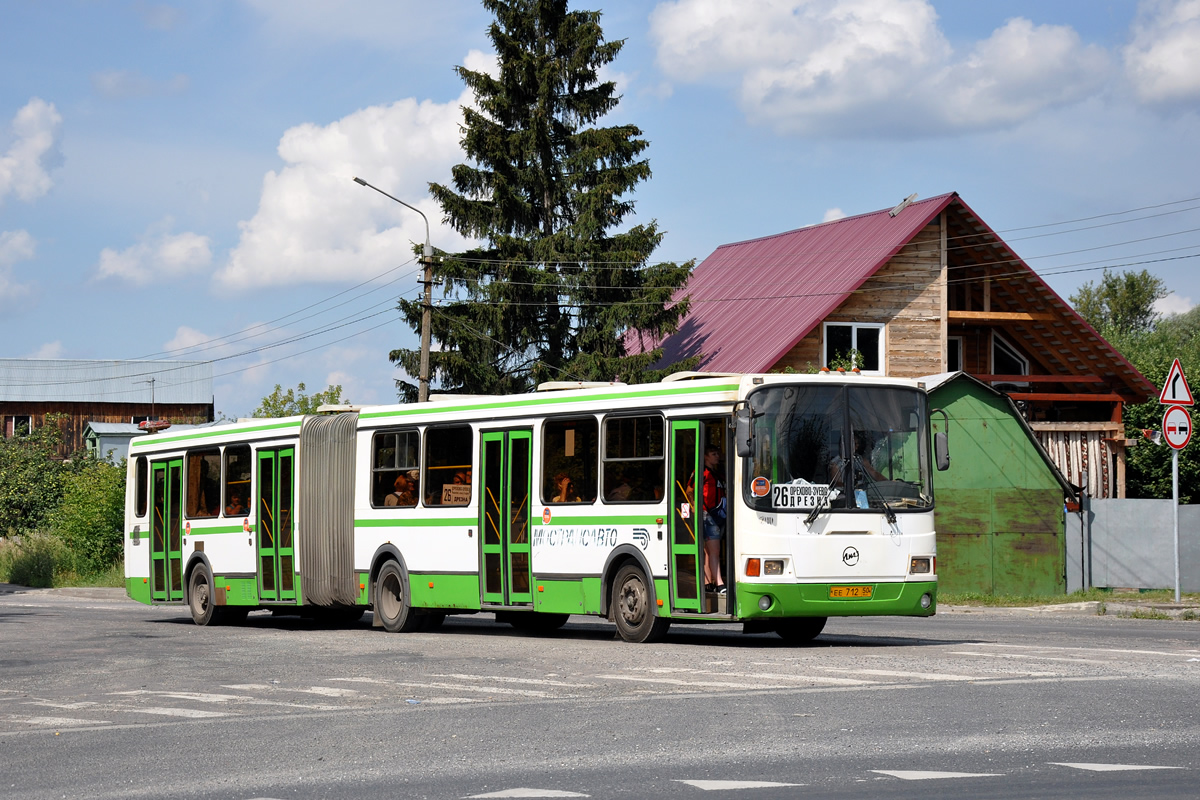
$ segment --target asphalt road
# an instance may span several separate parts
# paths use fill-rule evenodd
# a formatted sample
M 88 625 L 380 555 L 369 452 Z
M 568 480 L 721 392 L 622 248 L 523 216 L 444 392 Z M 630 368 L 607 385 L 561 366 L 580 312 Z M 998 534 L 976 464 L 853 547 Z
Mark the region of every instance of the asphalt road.
M 435 633 L 387 634 L 364 621 L 340 628 L 257 612 L 239 627 L 197 628 L 182 608 L 146 608 L 111 590 L 0 591 L 0 797 L 326 798 L 605 797 L 742 798 L 1191 797 L 1200 795 L 1200 623 L 1009 611 L 946 612 L 930 619 L 834 619 L 812 647 L 790 648 L 772 635 L 743 636 L 738 626 L 675 627 L 662 645 L 631 645 L 615 640 L 611 625 L 578 616 L 553 636 L 524 635 L 483 615 L 453 618 Z

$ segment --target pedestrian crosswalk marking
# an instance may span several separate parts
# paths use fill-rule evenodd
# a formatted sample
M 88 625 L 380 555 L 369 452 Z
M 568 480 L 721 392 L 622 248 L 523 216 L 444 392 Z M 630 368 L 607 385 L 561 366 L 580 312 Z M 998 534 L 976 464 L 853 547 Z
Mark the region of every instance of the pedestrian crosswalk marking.
M 560 798 L 589 797 L 589 795 L 580 793 L 560 790 L 528 788 L 515 788 L 505 790 L 468 796 L 472 798 Z
M 954 779 L 955 778 L 996 777 L 1002 777 L 1004 774 L 992 773 L 977 773 L 934 771 L 908 770 L 870 770 L 873 772 L 890 776 L 904 780 Z
M 1156 770 L 1163 770 L 1182 769 L 1182 767 L 1170 766 L 1142 765 L 1096 763 L 1062 762 L 1047 762 L 1054 765 L 1063 766 L 1083 770 L 1100 772 L 1115 771 Z
M 736 790 L 763 788 L 773 788 L 802 786 L 806 784 L 776 782 L 753 780 L 698 780 L 676 779 L 676 782 L 683 783 L 705 791 Z

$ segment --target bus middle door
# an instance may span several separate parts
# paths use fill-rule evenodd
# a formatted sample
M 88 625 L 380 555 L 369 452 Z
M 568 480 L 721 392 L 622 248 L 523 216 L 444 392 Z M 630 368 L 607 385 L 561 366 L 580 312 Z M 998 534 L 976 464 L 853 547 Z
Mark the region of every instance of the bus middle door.
M 481 436 L 482 495 L 480 500 L 482 565 L 481 599 L 484 604 L 511 605 L 532 605 L 530 548 L 531 458 L 531 431 L 527 430 L 483 432 Z
M 670 456 L 671 460 L 671 483 L 669 495 L 671 502 L 670 534 L 671 538 L 671 559 L 670 580 L 673 609 L 697 612 L 701 610 L 700 578 L 703 561 L 702 501 L 700 497 L 702 478 L 699 453 L 700 423 L 696 421 L 673 421 L 671 425 Z
M 296 601 L 293 487 L 294 448 L 289 447 L 272 450 L 260 450 L 258 454 L 257 550 L 259 598 L 264 601 L 291 602 Z

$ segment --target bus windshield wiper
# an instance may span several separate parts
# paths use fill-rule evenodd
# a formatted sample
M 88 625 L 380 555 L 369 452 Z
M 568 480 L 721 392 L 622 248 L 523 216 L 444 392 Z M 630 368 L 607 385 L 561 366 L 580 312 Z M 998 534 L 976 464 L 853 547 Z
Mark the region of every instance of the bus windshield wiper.
M 866 469 L 860 457 L 856 455 L 854 461 L 864 478 L 864 482 L 868 488 L 873 489 L 885 511 L 885 517 L 888 523 L 892 525 L 896 524 L 897 518 L 895 513 L 885 499 L 875 480 Z
M 805 519 L 806 525 L 811 526 L 820 515 L 823 509 L 828 505 L 829 497 L 829 490 L 816 501 L 813 508 Z

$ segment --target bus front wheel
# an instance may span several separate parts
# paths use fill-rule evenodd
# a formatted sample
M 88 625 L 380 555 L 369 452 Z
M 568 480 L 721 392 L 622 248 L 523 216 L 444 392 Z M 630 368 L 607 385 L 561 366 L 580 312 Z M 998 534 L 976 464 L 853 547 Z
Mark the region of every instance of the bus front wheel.
M 194 567 L 188 582 L 188 604 L 194 623 L 200 626 L 205 626 L 219 623 L 221 615 L 214 602 L 213 579 L 208 567 L 201 562 Z
M 617 573 L 612 588 L 611 604 L 612 616 L 620 636 L 624 641 L 633 643 L 658 642 L 664 638 L 670 625 L 670 620 L 656 615 L 652 603 L 650 585 L 641 568 L 633 564 L 625 564 Z
M 414 632 L 422 627 L 423 618 L 412 608 L 403 571 L 397 561 L 387 561 L 381 568 L 376 581 L 376 592 L 374 612 L 379 618 L 384 628 L 389 632 Z
M 782 620 L 775 627 L 776 632 L 788 645 L 798 645 L 810 642 L 821 633 L 827 621 L 827 617 L 807 617 Z

